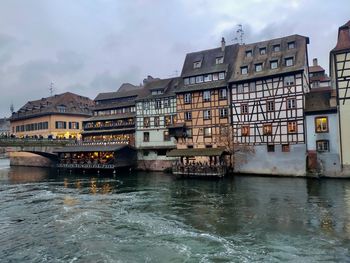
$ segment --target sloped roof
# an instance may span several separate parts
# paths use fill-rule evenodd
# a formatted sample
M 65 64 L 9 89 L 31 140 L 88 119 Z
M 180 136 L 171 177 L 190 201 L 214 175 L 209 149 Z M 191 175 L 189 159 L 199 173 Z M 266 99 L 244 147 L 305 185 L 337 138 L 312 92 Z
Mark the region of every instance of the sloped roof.
M 350 20 L 338 29 L 338 38 L 336 46 L 332 50 L 331 52 L 336 52 L 350 49 Z
M 95 103 L 91 99 L 69 92 L 64 93 L 60 94 L 49 97 L 43 98 L 39 100 L 29 101 L 22 107 L 16 112 L 11 115 L 11 120 L 14 120 L 39 116 L 50 114 L 59 114 L 91 116 L 91 109 Z M 62 107 L 65 109 L 63 113 Z
M 93 100 L 97 101 L 106 100 L 111 100 L 121 98 L 133 97 L 137 97 L 140 91 L 143 87 L 141 86 L 135 86 L 131 84 L 128 84 L 121 89 L 123 90 L 119 90 L 115 92 L 113 92 L 99 93 L 95 99 Z M 127 89 L 128 86 L 131 89 Z
M 144 100 L 160 98 L 165 97 L 175 96 L 175 90 L 177 89 L 179 80 L 181 78 L 177 77 L 173 77 L 175 78 L 161 79 L 155 79 L 146 83 L 143 90 L 140 94 L 137 100 Z M 152 91 L 156 91 L 154 90 L 162 90 L 163 92 L 162 94 L 152 95 Z
M 316 66 L 310 66 L 309 69 L 309 73 L 322 72 L 326 71 L 325 70 L 324 68 L 318 65 Z
M 305 95 L 305 113 L 318 112 L 322 111 L 323 112 L 328 111 L 332 111 L 336 110 L 336 107 L 331 107 L 330 102 L 330 98 L 331 100 L 333 90 L 330 88 L 315 88 Z

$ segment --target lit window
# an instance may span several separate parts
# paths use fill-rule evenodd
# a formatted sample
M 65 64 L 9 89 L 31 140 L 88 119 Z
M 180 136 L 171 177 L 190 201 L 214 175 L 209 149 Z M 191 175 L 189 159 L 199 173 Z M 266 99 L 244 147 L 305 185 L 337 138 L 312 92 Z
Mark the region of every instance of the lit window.
M 248 67 L 246 66 L 242 67 L 241 68 L 241 74 L 243 75 L 248 74 Z
M 188 121 L 192 120 L 192 113 L 190 112 L 185 112 L 185 120 Z
M 278 68 L 278 60 L 272 60 L 274 61 L 270 61 L 270 67 L 271 69 L 275 69 Z
M 223 99 L 227 98 L 227 90 L 225 89 L 220 89 L 219 92 L 219 98 L 222 99 Z
M 192 97 L 191 93 L 186 93 L 184 96 L 184 103 L 187 104 L 191 103 L 192 99 Z
M 291 99 L 287 99 L 287 109 L 291 109 L 296 108 L 296 99 L 294 98 L 289 98 Z
M 278 44 L 274 45 L 273 46 L 273 51 L 275 52 L 279 52 L 280 50 L 280 45 Z
M 263 135 L 272 135 L 272 124 L 264 124 L 263 127 Z
M 203 83 L 203 76 L 197 76 L 196 79 L 196 83 Z
M 223 57 L 221 56 L 222 57 L 217 57 L 216 60 L 216 64 L 222 64 L 223 62 Z
M 145 142 L 149 142 L 150 139 L 149 132 L 144 132 L 143 135 L 143 141 Z
M 287 67 L 295 65 L 294 64 L 294 59 L 291 57 L 285 59 L 285 64 Z
M 208 128 L 204 128 L 204 135 L 205 137 L 209 137 L 212 136 L 212 131 L 211 127 L 206 127 Z
M 228 115 L 228 109 L 226 108 L 223 108 L 219 109 L 219 112 L 220 118 L 226 118 Z
M 257 72 L 261 72 L 262 70 L 262 63 L 258 63 L 260 64 L 255 64 L 255 71 Z
M 184 80 L 184 84 L 187 85 L 191 84 L 190 83 L 190 79 L 189 78 L 185 78 Z
M 295 47 L 295 43 L 293 40 L 292 42 L 288 42 L 288 49 L 294 49 Z
M 290 152 L 290 145 L 288 144 L 283 144 L 282 147 L 282 152 Z
M 168 116 L 164 116 L 164 122 L 165 126 L 168 126 L 172 124 L 172 119 L 170 115 L 166 115 Z
M 241 107 L 241 114 L 248 114 L 248 104 L 242 104 Z
M 260 55 L 265 55 L 266 53 L 266 48 L 264 47 L 259 49 Z
M 327 140 L 318 140 L 320 141 L 316 141 L 316 148 L 318 152 L 324 152 L 329 151 L 329 141 Z
M 202 67 L 201 66 L 201 61 L 197 61 L 193 63 L 193 67 L 194 69 Z
M 290 86 L 288 85 L 293 85 L 295 84 L 295 80 L 294 76 L 288 76 L 284 77 L 284 85 Z
M 143 122 L 144 126 L 143 124 L 144 128 L 148 128 L 150 125 L 150 118 L 149 117 L 145 117 Z
M 249 136 L 250 134 L 250 127 L 246 125 L 245 125 L 241 127 L 241 132 L 242 136 Z
M 163 136 L 164 141 L 170 141 L 170 136 L 169 131 L 164 131 Z
M 293 121 L 292 122 L 288 122 L 288 133 L 296 133 L 297 131 L 297 122 Z
M 275 110 L 275 105 L 274 101 L 267 101 L 267 111 L 270 112 Z
M 324 133 L 328 132 L 328 118 L 326 117 L 319 117 L 315 118 L 315 123 L 316 133 Z
M 275 145 L 267 145 L 267 151 L 270 152 L 275 152 Z
M 211 118 L 211 111 L 209 110 L 204 110 L 203 113 L 203 117 L 206 121 L 207 120 Z
M 204 82 L 207 82 L 212 81 L 212 75 L 210 74 L 206 75 L 204 75 Z
M 252 50 L 248 50 L 245 52 L 246 56 L 247 57 L 252 57 Z
M 203 91 L 203 101 L 207 101 L 206 102 L 211 100 L 211 92 L 209 91 Z
M 221 80 L 225 78 L 225 73 L 224 72 L 220 72 L 219 75 L 219 79 Z

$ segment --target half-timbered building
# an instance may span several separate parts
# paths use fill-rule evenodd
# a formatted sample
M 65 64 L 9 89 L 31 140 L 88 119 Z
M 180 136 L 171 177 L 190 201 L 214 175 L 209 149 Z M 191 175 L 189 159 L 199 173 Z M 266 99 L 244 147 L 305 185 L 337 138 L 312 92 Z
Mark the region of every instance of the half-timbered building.
M 84 122 L 83 140 L 86 142 L 115 142 L 133 145 L 135 145 L 135 116 L 136 112 L 135 107 L 135 101 L 139 94 L 143 86 L 134 86 L 130 84 L 123 84 L 117 92 L 100 93 L 95 99 L 95 106 L 93 109 L 93 116 L 85 121 Z
M 244 163 L 234 169 L 239 172 L 268 174 L 295 175 L 304 175 L 306 170 L 306 145 L 304 115 L 305 93 L 309 92 L 308 59 L 307 50 L 308 38 L 299 35 L 290 36 L 256 43 L 240 45 L 237 56 L 234 62 L 234 68 L 229 80 L 231 95 L 232 124 L 235 136 L 235 140 L 239 143 L 253 145 L 256 153 L 249 155 Z
M 332 85 L 336 88 L 339 119 L 340 148 L 340 154 L 342 167 L 345 172 L 350 173 L 350 120 L 350 51 L 350 20 L 347 23 L 339 28 L 338 34 L 338 38 L 336 46 L 330 53 L 330 73 L 332 81 Z
M 223 38 L 221 47 L 187 54 L 184 63 L 179 83 L 179 87 L 176 91 L 177 119 L 176 126 L 173 131 L 176 136 L 178 149 L 191 148 L 215 148 L 220 146 L 219 144 L 220 128 L 229 126 L 229 95 L 227 87 L 227 80 L 231 74 L 232 64 L 238 45 L 225 45 L 225 41 Z
M 146 170 L 163 170 L 170 167 L 174 158 L 167 157 L 166 154 L 170 149 L 176 148 L 175 139 L 169 133 L 169 127 L 173 125 L 176 121 L 176 100 L 175 91 L 178 86 L 178 82 L 179 78 L 159 79 L 153 79 L 149 77 L 145 83 L 142 93 L 138 98 L 136 102 L 136 146 L 138 150 L 138 168 Z

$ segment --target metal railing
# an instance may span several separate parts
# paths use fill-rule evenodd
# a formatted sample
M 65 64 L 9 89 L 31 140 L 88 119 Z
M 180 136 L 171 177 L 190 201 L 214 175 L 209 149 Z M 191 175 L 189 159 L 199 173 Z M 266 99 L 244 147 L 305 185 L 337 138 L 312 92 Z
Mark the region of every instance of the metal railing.
M 44 139 L 24 138 L 0 138 L 0 147 L 16 147 L 37 146 L 63 146 L 77 142 L 75 141 L 77 140 L 69 139 Z
M 66 164 L 61 163 L 57 164 L 58 169 L 59 168 L 76 169 L 114 169 L 115 167 L 115 165 L 113 164 Z

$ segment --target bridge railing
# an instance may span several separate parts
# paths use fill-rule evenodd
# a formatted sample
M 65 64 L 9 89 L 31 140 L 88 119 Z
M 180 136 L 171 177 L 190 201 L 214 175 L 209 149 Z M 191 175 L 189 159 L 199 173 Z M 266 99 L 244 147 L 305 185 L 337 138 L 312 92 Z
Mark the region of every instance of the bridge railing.
M 39 147 L 46 146 L 64 146 L 76 142 L 75 140 L 67 139 L 44 139 L 24 138 L 0 138 L 0 147 L 16 147 L 37 146 L 41 146 Z

